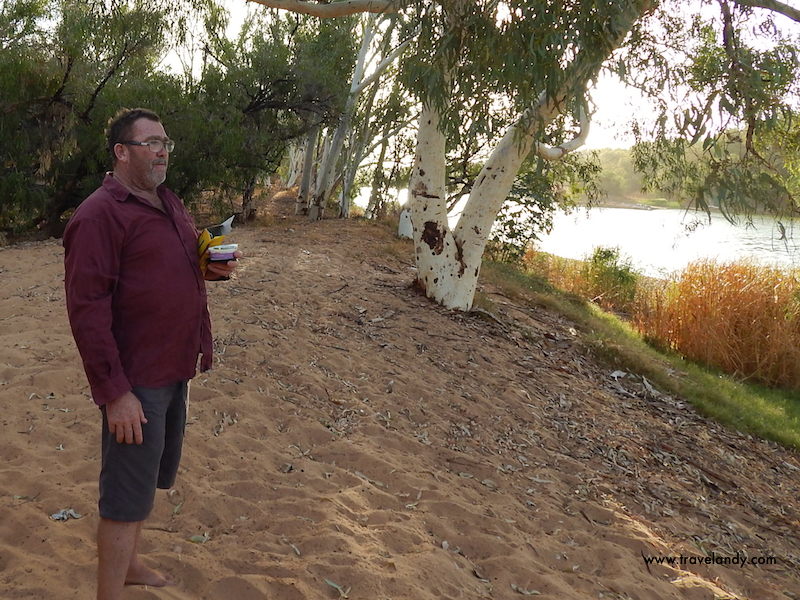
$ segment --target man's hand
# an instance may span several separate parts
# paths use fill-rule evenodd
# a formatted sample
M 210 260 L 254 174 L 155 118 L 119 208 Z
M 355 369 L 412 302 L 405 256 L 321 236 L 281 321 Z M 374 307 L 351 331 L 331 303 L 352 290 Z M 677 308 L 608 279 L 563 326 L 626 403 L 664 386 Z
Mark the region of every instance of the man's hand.
M 143 443 L 142 425 L 147 423 L 140 401 L 132 392 L 128 392 L 122 396 L 106 404 L 106 416 L 110 433 L 115 434 L 117 443 L 135 444 L 139 445 Z
M 211 261 L 207 263 L 206 272 L 204 278 L 209 281 L 223 280 L 228 278 L 236 269 L 239 263 L 235 260 L 225 262 L 215 262 Z M 243 256 L 242 252 L 238 251 L 233 254 L 238 259 Z

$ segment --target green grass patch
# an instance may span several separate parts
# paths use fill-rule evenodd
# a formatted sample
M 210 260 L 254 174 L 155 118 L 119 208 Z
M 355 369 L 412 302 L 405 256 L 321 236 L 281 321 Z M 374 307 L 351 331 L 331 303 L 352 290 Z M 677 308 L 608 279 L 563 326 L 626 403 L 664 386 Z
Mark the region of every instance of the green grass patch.
M 735 429 L 777 442 L 789 447 L 800 449 L 800 396 L 798 392 L 771 388 L 744 382 L 739 382 L 728 376 L 685 360 L 674 353 L 660 351 L 647 344 L 639 333 L 623 320 L 574 295 L 557 290 L 541 277 L 529 275 L 514 266 L 502 263 L 484 262 L 481 275 L 483 281 L 495 285 L 511 298 L 529 305 L 545 306 L 571 319 L 584 334 L 583 338 L 595 356 L 611 367 L 644 376 L 663 392 L 685 399 L 695 406 L 699 412 Z

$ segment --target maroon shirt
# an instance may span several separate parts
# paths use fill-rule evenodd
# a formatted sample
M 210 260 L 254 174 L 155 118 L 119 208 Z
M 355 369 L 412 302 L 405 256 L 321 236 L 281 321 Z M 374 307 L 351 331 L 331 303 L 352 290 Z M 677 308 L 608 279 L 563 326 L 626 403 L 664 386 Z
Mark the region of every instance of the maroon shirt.
M 197 257 L 197 231 L 192 219 L 177 196 L 163 185 L 156 189 L 166 213 L 132 194 L 109 173 L 99 188 L 81 203 L 64 232 L 66 301 L 70 324 L 96 404 L 101 405 L 120 397 L 135 386 L 160 387 L 195 376 L 198 355 L 202 353 L 201 371 L 210 368 L 212 356 L 211 334 L 205 285 Z

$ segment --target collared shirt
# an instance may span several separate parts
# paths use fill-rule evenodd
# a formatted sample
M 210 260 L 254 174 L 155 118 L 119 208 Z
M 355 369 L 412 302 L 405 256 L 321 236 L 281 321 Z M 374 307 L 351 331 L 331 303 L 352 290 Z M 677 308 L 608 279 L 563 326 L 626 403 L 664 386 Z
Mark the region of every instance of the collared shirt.
M 202 353 L 201 371 L 210 368 L 212 356 L 211 334 L 205 284 L 197 257 L 197 230 L 191 217 L 178 197 L 162 184 L 156 191 L 164 206 L 164 212 L 131 193 L 108 172 L 101 187 L 82 202 L 67 225 L 63 240 L 65 251 L 65 284 L 68 316 L 95 403 L 101 405 L 120 397 L 135 386 L 160 387 L 195 376 L 198 356 Z

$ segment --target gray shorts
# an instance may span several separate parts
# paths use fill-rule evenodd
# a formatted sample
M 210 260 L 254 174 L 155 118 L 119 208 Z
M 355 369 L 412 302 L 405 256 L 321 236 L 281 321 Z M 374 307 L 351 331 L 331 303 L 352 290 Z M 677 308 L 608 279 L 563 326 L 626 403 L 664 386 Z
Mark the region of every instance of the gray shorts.
M 179 465 L 186 422 L 188 384 L 184 381 L 160 388 L 135 387 L 132 391 L 141 402 L 147 423 L 142 425 L 143 441 L 142 445 L 118 443 L 115 434 L 109 433 L 105 408 L 102 408 L 103 420 L 102 445 L 102 464 L 99 482 L 100 488 L 99 507 L 100 517 L 111 520 L 129 522 L 146 520 L 153 507 L 156 488 L 169 489 L 174 483 Z

